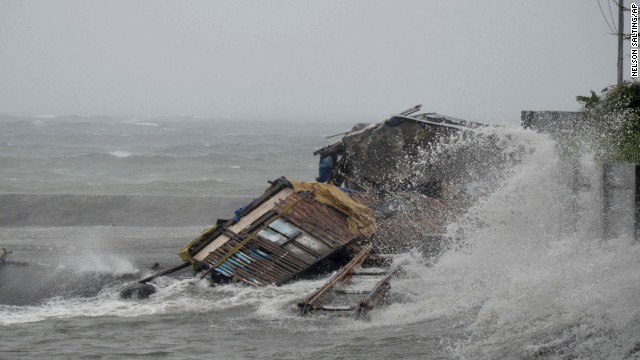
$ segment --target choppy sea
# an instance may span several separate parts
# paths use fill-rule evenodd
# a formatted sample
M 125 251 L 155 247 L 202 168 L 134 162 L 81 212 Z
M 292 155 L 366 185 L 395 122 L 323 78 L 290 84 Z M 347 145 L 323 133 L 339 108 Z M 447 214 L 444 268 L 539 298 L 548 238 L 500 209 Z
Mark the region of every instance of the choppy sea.
M 120 299 L 117 292 L 122 285 L 151 273 L 150 266 L 156 262 L 166 267 L 179 263 L 176 251 L 210 225 L 207 221 L 192 222 L 186 209 L 170 225 L 147 221 L 163 212 L 156 204 L 184 202 L 187 209 L 191 196 L 212 198 L 209 210 L 217 214 L 231 213 L 236 205 L 264 190 L 268 180 L 283 176 L 310 181 L 316 176 L 317 160 L 311 153 L 329 142 L 324 137 L 348 130 L 356 122 L 254 121 L 239 119 L 135 119 L 68 117 L 0 118 L 0 208 L 6 220 L 0 228 L 0 245 L 14 252 L 8 258 L 25 264 L 8 264 L 0 268 L 0 359 L 137 358 L 382 359 L 640 359 L 640 246 L 630 238 L 604 240 L 600 237 L 596 165 L 585 155 L 582 161 L 584 188 L 577 197 L 576 226 L 569 232 L 562 224 L 568 196 L 554 142 L 548 137 L 519 129 L 501 129 L 498 135 L 514 137 L 530 149 L 523 162 L 510 169 L 494 192 L 485 196 L 448 228 L 451 233 L 465 233 L 465 246 L 453 246 L 434 263 L 416 250 L 401 255 L 407 273 L 391 285 L 391 304 L 372 312 L 370 321 L 362 322 L 325 315 L 303 318 L 296 316 L 297 299 L 319 286 L 325 278 L 257 289 L 239 285 L 212 288 L 186 271 L 154 281 L 159 290 L 147 300 Z M 79 216 L 61 225 L 42 218 L 60 219 L 54 213 L 64 205 L 66 212 L 70 195 L 82 198 L 83 212 L 105 212 L 105 200 L 113 196 L 136 197 L 137 203 L 148 201 L 155 205 L 128 212 L 125 223 L 95 222 L 100 216 Z M 47 194 L 46 203 L 29 201 L 31 196 Z M 9 195 L 23 197 L 25 201 L 9 203 Z M 37 212 L 37 218 L 9 214 Z

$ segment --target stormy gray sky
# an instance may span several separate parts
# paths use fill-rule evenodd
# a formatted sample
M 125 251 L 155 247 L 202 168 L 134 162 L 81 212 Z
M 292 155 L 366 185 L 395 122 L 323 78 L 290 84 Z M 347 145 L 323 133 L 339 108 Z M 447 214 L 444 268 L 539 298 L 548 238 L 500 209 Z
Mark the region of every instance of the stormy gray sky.
M 615 83 L 616 42 L 602 16 L 596 0 L 526 0 L 308 1 L 179 1 L 3 0 L 0 4 L 0 113 L 15 115 L 58 114 L 139 116 L 200 116 L 333 118 L 345 115 L 387 115 L 422 102 L 424 109 L 471 120 L 494 122 L 518 121 L 522 109 L 577 110 L 576 96 Z M 600 0 L 607 16 L 609 0 Z M 625 64 L 625 78 L 629 75 L 628 60 Z

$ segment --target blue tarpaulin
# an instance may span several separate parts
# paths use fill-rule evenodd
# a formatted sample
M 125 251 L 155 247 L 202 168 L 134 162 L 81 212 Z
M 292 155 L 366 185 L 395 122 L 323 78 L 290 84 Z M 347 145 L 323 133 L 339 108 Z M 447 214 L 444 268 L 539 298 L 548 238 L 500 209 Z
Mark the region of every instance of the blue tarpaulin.
M 330 178 L 332 173 L 333 167 L 333 159 L 331 156 L 327 156 L 320 159 L 319 164 L 319 175 L 316 179 L 316 181 L 321 182 L 323 183 L 328 181 Z

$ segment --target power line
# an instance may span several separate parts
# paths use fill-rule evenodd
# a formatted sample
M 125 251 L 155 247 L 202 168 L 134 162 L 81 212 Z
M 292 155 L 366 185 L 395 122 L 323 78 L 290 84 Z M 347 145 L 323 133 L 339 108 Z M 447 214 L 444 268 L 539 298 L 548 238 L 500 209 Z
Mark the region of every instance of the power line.
M 611 4 L 612 0 L 608 0 L 608 6 L 611 20 L 612 26 L 615 30 L 616 27 L 616 24 L 612 14 Z
M 616 33 L 616 32 L 612 26 L 609 22 L 605 15 L 600 3 L 600 0 L 596 0 L 597 2 L 602 15 L 605 21 L 612 33 Z

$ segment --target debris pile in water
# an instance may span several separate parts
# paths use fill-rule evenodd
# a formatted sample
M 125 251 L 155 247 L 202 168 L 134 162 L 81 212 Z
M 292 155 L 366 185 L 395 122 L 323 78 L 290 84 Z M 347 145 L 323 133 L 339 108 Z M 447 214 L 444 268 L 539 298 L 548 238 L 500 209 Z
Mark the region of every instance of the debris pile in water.
M 279 285 L 296 278 L 343 269 L 330 279 L 322 292 L 310 295 L 300 308 L 303 315 L 314 309 L 345 309 L 361 314 L 372 308 L 389 288 L 389 278 L 398 271 L 389 269 L 372 272 L 381 276 L 355 305 L 333 307 L 319 304 L 319 299 L 326 299 L 326 291 L 350 293 L 342 287 L 365 273 L 371 275 L 365 268 L 376 257 L 416 247 L 428 255 L 434 256 L 441 252 L 446 226 L 495 180 L 488 175 L 497 173 L 494 169 L 518 161 L 523 150 L 515 146 L 510 152 L 503 151 L 510 145 L 493 135 L 486 125 L 431 113 L 412 115 L 421 109 L 419 105 L 374 125 L 359 124 L 337 141 L 315 152 L 319 157 L 319 176 L 316 183 L 297 182 L 284 178 L 276 179 L 262 195 L 235 212 L 233 218 L 221 221 L 185 246 L 178 254 L 203 278 L 208 276 L 213 284 L 240 282 L 253 286 Z

